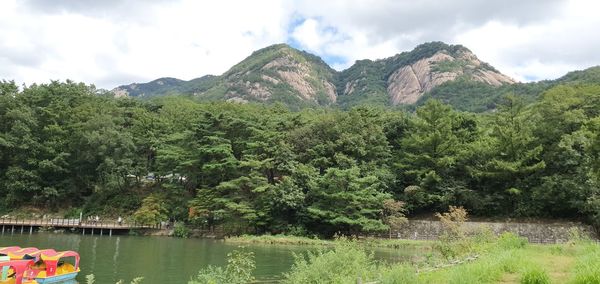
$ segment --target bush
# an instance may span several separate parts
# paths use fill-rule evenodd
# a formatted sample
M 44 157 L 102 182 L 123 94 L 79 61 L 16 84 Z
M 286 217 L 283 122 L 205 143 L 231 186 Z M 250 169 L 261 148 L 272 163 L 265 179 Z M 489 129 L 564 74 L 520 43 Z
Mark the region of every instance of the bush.
M 472 247 L 472 241 L 467 236 L 463 225 L 467 218 L 468 212 L 462 207 L 449 206 L 449 211 L 442 214 L 436 212 L 436 217 L 438 217 L 443 227 L 443 233 L 440 235 L 439 240 L 434 247 L 439 251 L 441 255 L 448 259 L 454 258 L 467 253 L 471 251 Z
M 305 255 L 295 255 L 295 262 L 290 272 L 285 274 L 285 278 L 284 283 L 302 284 L 303 283 L 355 283 L 359 278 L 366 282 L 374 278 L 373 273 L 376 269 L 375 263 L 372 256 L 354 242 L 346 241 L 342 240 L 333 250 L 314 253 L 309 252 Z
M 254 281 L 252 274 L 255 268 L 254 254 L 251 252 L 246 252 L 235 250 L 227 255 L 228 257 L 226 268 L 210 266 L 199 271 L 198 275 L 193 279 L 188 282 L 188 284 L 246 284 Z
M 434 247 L 444 258 L 448 259 L 452 259 L 458 257 L 467 253 L 471 251 L 472 247 L 472 243 L 470 239 L 466 238 L 460 239 L 458 240 L 450 237 L 444 234 L 440 236 L 439 240 L 435 243 Z
M 527 270 L 523 275 L 520 282 L 522 284 L 548 284 L 550 283 L 550 279 L 547 273 L 547 272 L 540 268 L 536 267 Z
M 175 224 L 173 230 L 173 235 L 174 237 L 183 238 L 188 238 L 190 234 L 190 230 L 188 229 L 184 223 L 178 222 L 176 223 Z
M 293 226 L 291 225 L 286 228 L 286 234 L 292 236 L 296 236 L 303 237 L 308 236 L 308 232 L 304 226 Z
M 64 213 L 64 218 L 79 219 L 81 212 L 82 214 L 82 209 L 80 208 L 72 207 Z
M 167 219 L 167 210 L 164 205 L 164 197 L 157 195 L 151 194 L 145 198 L 142 202 L 142 206 L 135 212 L 133 216 L 135 221 L 140 224 L 150 225 L 151 224 L 156 224 Z
M 509 232 L 505 232 L 500 235 L 498 239 L 498 247 L 504 249 L 516 249 L 523 248 L 527 245 L 528 241 L 526 238 L 520 237 L 513 233 Z

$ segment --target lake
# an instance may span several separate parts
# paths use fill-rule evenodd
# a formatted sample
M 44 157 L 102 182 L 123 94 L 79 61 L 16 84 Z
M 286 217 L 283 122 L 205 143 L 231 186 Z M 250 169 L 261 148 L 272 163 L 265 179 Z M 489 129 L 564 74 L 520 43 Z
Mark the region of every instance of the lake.
M 238 249 L 239 245 L 224 242 L 219 240 L 203 239 L 185 239 L 165 237 L 131 236 L 126 235 L 96 236 L 73 234 L 66 233 L 62 234 L 55 233 L 13 234 L 0 235 L 0 247 L 11 246 L 50 248 L 58 250 L 73 250 L 79 252 L 81 259 L 81 272 L 78 277 L 79 283 L 84 283 L 85 275 L 94 274 L 98 284 L 111 284 L 121 279 L 127 282 L 138 276 L 144 277 L 143 284 L 150 284 L 185 283 L 201 269 L 209 265 L 216 265 L 220 266 L 226 264 L 226 255 L 233 250 Z M 266 282 L 280 280 L 282 274 L 290 269 L 293 262 L 293 253 L 302 253 L 311 250 L 315 251 L 319 248 L 307 246 L 257 245 L 246 245 L 245 249 L 254 252 L 256 264 L 255 277 L 259 280 Z M 376 248 L 374 252 L 375 257 L 382 260 L 394 262 L 406 260 L 418 252 L 410 249 L 390 249 Z

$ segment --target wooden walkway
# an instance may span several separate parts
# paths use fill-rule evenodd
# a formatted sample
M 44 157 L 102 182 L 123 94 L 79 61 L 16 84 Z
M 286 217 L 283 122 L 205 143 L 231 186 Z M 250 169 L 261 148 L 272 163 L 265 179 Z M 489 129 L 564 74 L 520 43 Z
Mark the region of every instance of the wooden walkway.
M 6 232 L 11 233 L 20 232 L 22 234 L 26 231 L 31 234 L 35 228 L 46 227 L 76 229 L 80 229 L 85 236 L 86 232 L 93 235 L 95 232 L 103 235 L 104 231 L 107 231 L 108 235 L 112 235 L 113 230 L 118 231 L 137 229 L 161 229 L 163 228 L 161 224 L 143 224 L 111 221 L 82 221 L 78 219 L 60 219 L 56 218 L 34 219 L 1 218 L 0 218 L 1 233 L 4 234 Z

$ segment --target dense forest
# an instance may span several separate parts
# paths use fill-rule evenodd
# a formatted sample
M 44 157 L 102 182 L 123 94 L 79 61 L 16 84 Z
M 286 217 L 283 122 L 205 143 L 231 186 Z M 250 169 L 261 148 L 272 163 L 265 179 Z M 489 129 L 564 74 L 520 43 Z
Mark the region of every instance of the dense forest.
M 283 232 L 293 234 L 313 233 L 327 236 L 336 233 L 376 232 L 386 230 L 394 216 L 425 214 L 446 211 L 449 205 L 463 206 L 474 216 L 571 218 L 600 225 L 600 85 L 586 84 L 558 85 L 549 89 L 534 103 L 509 94 L 498 100 L 495 111 L 478 114 L 459 111 L 436 100 L 428 100 L 411 112 L 360 105 L 349 110 L 316 108 L 291 111 L 281 104 L 267 105 L 196 101 L 193 97 L 175 96 L 142 100 L 121 98 L 87 85 L 68 81 L 21 87 L 12 82 L 1 81 L 0 89 L 0 214 L 31 206 L 48 210 L 67 209 L 74 214 L 124 215 L 145 222 L 156 222 L 171 218 L 199 226 L 219 226 L 233 232 Z

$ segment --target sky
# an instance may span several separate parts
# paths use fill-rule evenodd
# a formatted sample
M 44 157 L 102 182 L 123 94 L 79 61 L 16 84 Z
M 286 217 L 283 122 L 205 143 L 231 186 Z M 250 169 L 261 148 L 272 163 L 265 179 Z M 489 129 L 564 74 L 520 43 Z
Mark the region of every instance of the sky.
M 100 88 L 110 89 L 123 84 L 147 82 L 160 77 L 172 77 L 188 80 L 209 74 L 219 75 L 258 49 L 277 43 L 285 43 L 320 56 L 335 69 L 342 70 L 352 65 L 356 60 L 385 58 L 413 48 L 422 42 L 441 41 L 451 44 L 462 44 L 503 73 L 523 82 L 557 78 L 570 71 L 600 65 L 600 1 L 592 0 L 348 0 L 208 0 L 204 1 L 188 0 L 1 0 L 0 5 L 0 79 L 13 80 L 19 84 L 46 83 L 52 80 L 71 80 L 95 85 Z

